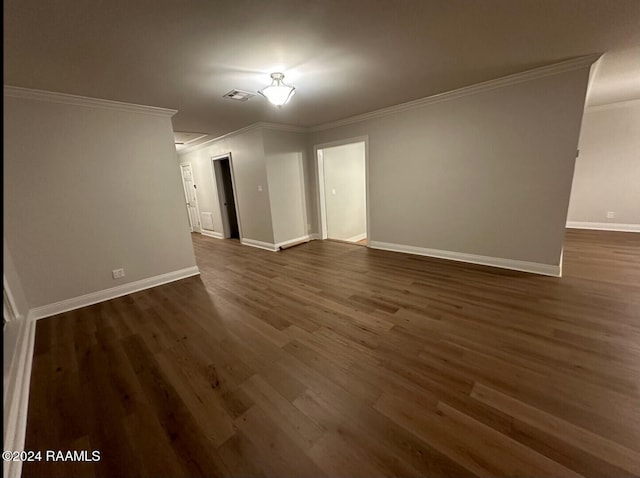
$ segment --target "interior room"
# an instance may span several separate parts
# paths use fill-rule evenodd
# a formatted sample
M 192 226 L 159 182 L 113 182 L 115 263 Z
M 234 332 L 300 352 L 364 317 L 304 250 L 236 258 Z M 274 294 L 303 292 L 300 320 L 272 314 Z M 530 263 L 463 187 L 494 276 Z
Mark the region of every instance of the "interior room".
M 142 1 L 106 2 L 4 0 L 4 164 L 3 269 L 4 477 L 403 476 L 640 477 L 640 46 L 640 2 L 633 0 L 366 1 L 222 0 L 207 2 Z
M 329 239 L 361 244 L 366 244 L 367 234 L 366 167 L 366 141 L 357 141 L 329 147 L 316 148 L 316 156 L 318 163 L 318 188 L 320 200 L 320 226 L 322 231 L 321 239 Z

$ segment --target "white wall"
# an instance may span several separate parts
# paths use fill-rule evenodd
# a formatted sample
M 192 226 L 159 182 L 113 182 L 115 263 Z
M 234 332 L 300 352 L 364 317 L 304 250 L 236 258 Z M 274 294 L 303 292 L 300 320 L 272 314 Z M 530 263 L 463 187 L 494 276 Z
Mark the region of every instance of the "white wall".
M 369 137 L 369 179 L 370 241 L 427 249 L 557 266 L 560 262 L 571 183 L 590 66 L 582 66 L 576 69 L 492 87 L 381 116 L 312 133 L 310 143 L 314 145 L 365 135 Z
M 640 225 L 640 100 L 635 100 L 603 106 L 590 107 L 585 110 L 579 144 L 580 154 L 576 162 L 568 218 L 569 223 L 575 222 L 600 224 L 605 223 Z M 607 211 L 615 212 L 615 218 L 607 218 Z
M 328 238 L 345 240 L 360 240 L 366 237 L 366 213 L 365 142 L 359 142 L 322 149 L 324 177 L 324 192 L 326 215 L 327 234 Z
M 307 194 L 305 185 L 307 181 L 307 172 L 309 168 L 305 135 L 300 133 L 267 129 L 263 129 L 264 146 L 267 168 L 271 213 L 273 222 L 274 240 L 276 244 L 303 238 L 308 235 L 308 225 Z
M 170 116 L 147 115 L 143 112 L 7 96 L 5 88 L 4 105 L 4 237 L 30 308 L 43 306 L 128 283 L 195 266 L 179 169 L 177 163 Z M 112 279 L 111 270 L 124 267 L 126 276 L 119 280 Z
M 210 158 L 231 153 L 235 188 L 242 238 L 272 244 L 274 240 L 264 148 L 262 129 L 253 129 L 246 132 L 232 135 L 210 143 L 200 149 L 183 153 L 178 158 L 180 163 L 191 162 L 194 170 L 200 212 L 211 212 L 214 216 L 214 226 L 217 232 L 222 233 L 222 223 L 218 196 Z

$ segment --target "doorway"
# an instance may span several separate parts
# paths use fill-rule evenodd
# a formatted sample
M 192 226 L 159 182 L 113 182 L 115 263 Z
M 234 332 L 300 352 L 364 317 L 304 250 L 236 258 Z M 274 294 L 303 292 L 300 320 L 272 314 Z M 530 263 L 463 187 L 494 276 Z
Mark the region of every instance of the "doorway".
M 367 147 L 367 137 L 362 137 L 315 146 L 318 167 L 318 187 L 320 208 L 321 239 L 330 239 L 364 245 L 368 245 L 369 238 L 368 229 Z
M 226 239 L 233 238 L 240 239 L 241 235 L 235 190 L 232 165 L 231 160 L 231 154 L 212 158 L 212 162 L 214 178 L 217 190 L 223 229 L 223 237 Z
M 185 163 L 180 165 L 187 210 L 189 222 L 189 227 L 191 232 L 201 232 L 200 223 L 200 217 L 196 193 L 196 186 L 194 180 L 193 172 L 191 163 Z

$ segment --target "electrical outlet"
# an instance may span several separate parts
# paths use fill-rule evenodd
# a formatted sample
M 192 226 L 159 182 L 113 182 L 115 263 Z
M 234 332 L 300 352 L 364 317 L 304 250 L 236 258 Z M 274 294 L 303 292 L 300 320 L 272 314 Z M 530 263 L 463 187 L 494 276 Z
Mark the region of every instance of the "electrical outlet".
M 616 213 L 613 211 L 607 211 L 606 216 L 609 219 L 615 218 Z
M 112 271 L 113 280 L 114 279 L 116 279 L 123 278 L 125 275 L 124 269 L 120 268 L 122 269 L 116 269 Z

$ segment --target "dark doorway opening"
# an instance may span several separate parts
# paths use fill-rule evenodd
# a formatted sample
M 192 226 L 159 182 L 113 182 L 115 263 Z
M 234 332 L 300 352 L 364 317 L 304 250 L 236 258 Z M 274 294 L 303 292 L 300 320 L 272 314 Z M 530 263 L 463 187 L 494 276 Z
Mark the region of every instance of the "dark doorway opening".
M 219 197 L 225 238 L 240 238 L 240 231 L 238 221 L 232 175 L 231 165 L 229 156 L 213 160 L 214 170 Z

